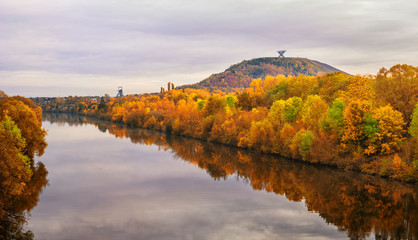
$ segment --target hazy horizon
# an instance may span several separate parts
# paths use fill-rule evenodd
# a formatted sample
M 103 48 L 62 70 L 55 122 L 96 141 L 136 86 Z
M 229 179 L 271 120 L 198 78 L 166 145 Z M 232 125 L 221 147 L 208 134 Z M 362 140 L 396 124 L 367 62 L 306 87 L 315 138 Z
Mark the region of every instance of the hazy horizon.
M 295 1 L 189 1 L 185 0 L 163 1 L 134 0 L 108 1 L 91 0 L 87 1 L 73 0 L 54 1 L 49 0 L 19 1 L 5 0 L 0 3 L 1 40 L 0 77 L 0 89 L 11 95 L 20 95 L 28 97 L 47 96 L 57 96 L 116 95 L 117 86 L 123 86 L 126 94 L 156 92 L 169 81 L 177 86 L 198 82 L 214 73 L 221 72 L 233 64 L 254 58 L 277 56 L 276 50 L 287 49 L 286 57 L 302 57 L 319 61 L 351 74 L 376 74 L 381 67 L 388 68 L 396 64 L 416 65 L 418 61 L 418 2 L 410 0 L 396 1 L 324 1 L 299 0 Z

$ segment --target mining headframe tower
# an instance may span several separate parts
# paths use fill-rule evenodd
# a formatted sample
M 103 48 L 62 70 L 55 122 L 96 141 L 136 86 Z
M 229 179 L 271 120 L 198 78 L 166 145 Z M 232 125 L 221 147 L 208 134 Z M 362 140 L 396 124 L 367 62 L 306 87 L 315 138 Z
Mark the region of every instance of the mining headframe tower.
M 123 90 L 122 86 L 119 86 L 118 88 L 118 92 L 116 96 L 117 97 L 123 97 L 124 95 L 123 94 Z

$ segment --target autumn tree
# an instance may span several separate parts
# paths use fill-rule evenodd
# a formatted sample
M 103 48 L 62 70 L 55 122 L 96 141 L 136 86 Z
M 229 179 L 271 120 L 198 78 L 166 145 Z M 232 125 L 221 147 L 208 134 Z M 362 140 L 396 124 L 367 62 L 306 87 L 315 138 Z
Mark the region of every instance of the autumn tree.
M 278 100 L 274 102 L 269 111 L 268 116 L 268 117 L 277 130 L 280 130 L 284 123 L 289 123 L 294 121 L 300 117 L 302 108 L 303 107 L 302 100 L 302 99 L 298 97 L 294 97 L 286 100 L 286 101 L 282 100 Z
M 22 153 L 26 155 L 32 159 L 36 155 L 40 156 L 43 154 L 47 144 L 45 140 L 46 131 L 42 127 L 42 122 L 41 109 L 35 105 L 31 107 L 23 102 L 15 99 L 12 97 L 4 99 L 0 102 L 0 120 L 4 120 L 7 115 L 13 120 L 20 130 L 22 135 L 26 140 L 26 145 Z
M 289 146 L 290 149 L 292 153 L 292 157 L 297 159 L 302 158 L 302 160 L 309 160 L 309 153 L 311 149 L 312 145 L 314 141 L 314 136 L 313 132 L 309 130 L 301 129 L 294 135 Z
M 342 145 L 343 150 L 348 150 L 348 147 L 351 145 L 356 148 L 352 149 L 355 151 L 361 150 L 357 148 L 363 145 L 365 138 L 364 125 L 367 113 L 370 113 L 371 107 L 369 103 L 365 101 L 356 101 L 351 101 L 348 105 L 344 110 L 344 114 L 345 124 L 344 133 L 341 139 Z
M 235 107 L 236 99 L 236 98 L 232 96 L 228 96 L 226 99 L 227 106 L 231 108 L 234 107 Z
M 263 120 L 265 121 L 255 122 L 251 123 L 251 127 L 247 137 L 247 146 L 253 149 L 258 149 L 265 152 L 271 151 L 272 147 L 272 141 L 274 133 L 273 126 L 270 121 L 269 121 Z
M 219 96 L 211 96 L 208 100 L 205 106 L 204 111 L 204 115 L 207 116 L 213 115 L 219 112 L 224 112 L 227 105 L 226 101 L 221 97 Z
M 405 124 L 401 113 L 395 110 L 389 105 L 374 110 L 373 113 L 373 118 L 376 119 L 377 126 L 377 130 L 372 130 L 374 136 L 370 136 L 370 140 L 367 148 L 365 152 L 368 154 L 379 153 L 383 155 L 389 154 L 399 150 L 401 143 L 405 138 L 403 136 L 404 132 L 403 128 Z
M 325 118 L 328 107 L 327 103 L 318 95 L 309 95 L 304 103 L 302 111 L 302 118 L 305 123 L 306 124 L 308 129 L 316 131 L 319 129 L 324 118 Z
M 279 83 L 279 84 L 274 87 L 271 88 L 266 92 L 265 97 L 271 101 L 272 102 L 276 101 L 277 100 L 286 99 L 286 97 L 288 92 L 289 84 L 287 81 L 283 80 Z
M 287 90 L 288 97 L 298 97 L 304 100 L 306 99 L 308 95 L 311 95 L 317 86 L 318 82 L 317 77 L 312 76 L 298 75 L 300 76 L 292 77 L 288 77 L 288 80 L 289 86 Z
M 23 194 L 27 190 L 26 186 L 32 176 L 34 167 L 33 160 L 35 155 L 41 156 L 44 152 L 46 146 L 45 137 L 46 132 L 41 126 L 41 109 L 33 104 L 30 100 L 19 97 L 9 97 L 3 93 L 0 93 L 0 187 L 0 219 L 3 217 L 6 211 L 10 210 L 12 201 Z
M 290 98 L 285 101 L 284 114 L 283 116 L 286 121 L 288 122 L 292 122 L 299 118 L 303 106 L 303 102 L 301 98 L 299 97 L 293 97 L 291 98 Z
M 31 168 L 30 158 L 23 153 L 26 146 L 26 140 L 22 135 L 20 130 L 13 120 L 9 116 L 5 116 L 3 121 L 0 122 L 0 153 L 1 157 L 0 166 L 0 174 L 1 194 L 3 196 L 9 196 L 9 202 L 12 197 L 20 195 L 23 191 L 26 183 L 30 178 L 32 173 Z
M 284 112 L 286 105 L 286 101 L 282 100 L 278 100 L 274 102 L 269 111 L 268 116 L 269 120 L 274 124 L 276 130 L 280 130 L 283 125 L 284 125 L 285 121 L 284 116 Z
M 346 90 L 347 84 L 348 86 L 350 76 L 347 75 L 340 72 L 336 72 L 334 73 L 329 73 L 323 76 L 319 76 L 318 79 L 318 87 L 316 91 L 318 95 L 320 95 L 327 103 L 331 103 L 337 98 L 339 93 Z
M 372 89 L 372 83 L 369 77 L 361 76 L 357 75 L 350 78 L 349 79 L 348 84 L 345 91 L 340 91 L 339 94 L 340 99 L 344 101 L 347 105 L 350 101 L 354 101 L 358 100 L 363 101 L 367 101 L 371 104 L 373 103 L 374 97 L 375 95 Z
M 107 111 L 107 106 L 105 101 L 103 97 L 102 97 L 98 106 L 97 110 L 99 111 L 101 110 L 105 112 Z
M 418 102 L 415 106 L 413 113 L 411 117 L 411 123 L 409 129 L 409 134 L 418 140 Z
M 390 104 L 396 110 L 402 113 L 404 118 L 409 123 L 415 105 L 418 101 L 418 67 L 411 66 L 406 64 L 400 65 L 399 64 L 392 67 L 388 70 L 383 68 L 378 72 L 374 86 L 377 98 L 383 105 Z
M 257 107 L 257 97 L 253 94 L 248 91 L 243 91 L 237 95 L 237 107 L 241 107 L 244 110 L 249 111 L 254 108 Z
M 336 99 L 328 109 L 325 117 L 321 125 L 322 129 L 338 137 L 338 138 L 342 136 L 344 132 L 345 124 L 344 113 L 345 105 L 341 100 L 337 99 Z

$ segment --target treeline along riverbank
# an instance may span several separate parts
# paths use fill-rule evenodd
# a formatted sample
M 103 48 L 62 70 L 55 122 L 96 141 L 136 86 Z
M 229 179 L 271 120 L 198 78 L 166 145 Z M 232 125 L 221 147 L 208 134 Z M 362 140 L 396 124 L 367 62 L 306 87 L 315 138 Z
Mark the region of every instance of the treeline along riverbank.
M 131 95 L 119 98 L 103 97 L 36 98 L 33 100 L 47 112 L 59 112 L 76 113 L 126 124 L 130 126 L 164 131 L 170 134 L 181 135 L 279 155 L 308 162 L 335 166 L 346 169 L 352 169 L 367 173 L 409 182 L 418 182 L 418 67 L 406 65 L 396 65 L 389 69 L 382 68 L 375 76 L 351 76 L 340 73 L 333 73 L 320 76 L 279 76 L 253 80 L 250 88 L 240 91 L 229 93 L 217 91 L 210 92 L 203 89 L 176 89 L 156 94 Z

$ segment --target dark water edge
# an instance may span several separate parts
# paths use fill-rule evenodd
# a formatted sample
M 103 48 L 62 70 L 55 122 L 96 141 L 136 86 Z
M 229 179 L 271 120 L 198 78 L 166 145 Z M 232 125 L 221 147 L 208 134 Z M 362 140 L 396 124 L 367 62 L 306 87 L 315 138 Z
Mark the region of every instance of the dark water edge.
M 47 175 L 48 177 L 48 172 L 45 166 L 42 162 L 37 162 L 33 169 L 33 174 L 31 180 L 27 184 L 27 191 L 15 199 L 5 199 L 0 195 L 0 203 L 5 202 L 9 202 L 11 206 L 0 220 L 0 240 L 29 240 L 34 238 L 33 232 L 25 228 L 27 223 L 30 211 L 36 207 L 39 201 L 39 198 L 43 190 L 48 185 Z
M 241 182 L 247 182 L 253 189 L 284 196 L 291 202 L 304 202 L 308 211 L 318 213 L 324 222 L 336 226 L 339 231 L 345 232 L 348 238 L 353 239 L 373 238 L 378 239 L 418 239 L 418 190 L 416 186 L 349 171 L 343 171 L 327 167 L 315 166 L 263 154 L 255 153 L 241 149 L 208 142 L 168 135 L 160 132 L 129 128 L 117 124 L 81 116 L 61 114 L 45 114 L 44 119 L 52 124 L 74 126 L 93 125 L 102 132 L 111 134 L 119 138 L 128 138 L 132 143 L 142 145 L 155 145 L 165 151 L 171 151 L 175 158 L 201 168 L 215 180 L 223 180 L 233 176 Z

